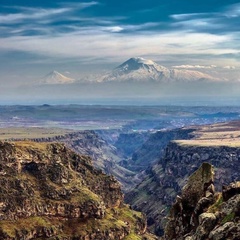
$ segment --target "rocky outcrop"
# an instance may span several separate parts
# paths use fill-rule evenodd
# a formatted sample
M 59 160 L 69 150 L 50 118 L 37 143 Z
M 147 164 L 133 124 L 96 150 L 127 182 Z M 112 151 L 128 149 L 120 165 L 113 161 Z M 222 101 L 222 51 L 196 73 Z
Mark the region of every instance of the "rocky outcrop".
M 231 197 L 235 195 L 240 194 L 240 182 L 234 182 L 227 186 L 225 185 L 223 185 L 222 191 L 223 199 L 226 201 L 231 198 Z
M 182 195 L 177 197 L 176 201 L 172 207 L 169 219 L 170 219 L 165 229 L 165 238 L 170 240 L 171 239 L 177 239 L 186 234 L 192 229 L 196 232 L 196 226 L 199 224 L 198 219 L 199 215 L 204 212 L 204 209 L 208 208 L 213 202 L 214 187 L 213 184 L 213 169 L 211 165 L 207 163 L 203 163 L 201 167 L 192 175 L 189 178 L 188 183 L 184 187 L 182 191 Z M 212 216 L 208 216 L 204 215 L 199 221 L 204 222 L 208 218 L 215 218 Z M 178 220 L 174 221 L 179 217 L 182 224 L 178 226 Z M 205 225 L 209 226 L 208 224 Z
M 187 183 L 183 188 L 181 197 L 178 196 L 172 208 L 168 217 L 168 222 L 165 229 L 164 239 L 169 240 L 206 240 L 204 239 L 213 240 L 222 240 L 229 239 L 236 240 L 240 238 L 240 193 L 236 189 L 240 187 L 240 182 L 233 183 L 225 188 L 224 186 L 222 193 L 215 193 L 212 181 L 213 181 L 213 175 L 212 166 L 207 163 L 203 163 L 201 167 L 192 175 L 190 177 Z M 229 194 L 226 199 L 226 188 Z
M 66 240 L 77 239 L 90 240 L 103 239 L 123 239 L 130 234 L 136 236 L 143 234 L 146 229 L 146 224 L 145 219 L 142 214 L 129 209 L 123 202 L 123 195 L 119 184 L 114 177 L 108 176 L 93 167 L 89 157 L 78 155 L 61 144 L 57 143 L 47 143 L 25 142 L 20 141 L 10 143 L 4 142 L 0 142 L 0 239 L 12 240 L 23 239 L 62 239 Z

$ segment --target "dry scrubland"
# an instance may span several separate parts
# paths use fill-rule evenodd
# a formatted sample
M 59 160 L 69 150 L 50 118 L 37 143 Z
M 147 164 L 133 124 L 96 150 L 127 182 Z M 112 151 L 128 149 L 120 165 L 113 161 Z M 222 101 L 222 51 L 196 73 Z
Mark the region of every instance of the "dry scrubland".
M 26 139 L 45 138 L 50 138 L 63 135 L 74 132 L 73 130 L 64 129 L 58 128 L 48 128 L 32 127 L 16 128 L 13 127 L 9 128 L 0 128 L 0 140 L 5 140 L 22 139 Z
M 192 139 L 188 140 L 176 140 L 175 142 L 183 146 L 221 146 L 236 147 L 240 147 L 240 122 L 238 121 L 232 121 L 234 122 L 224 123 L 220 123 L 211 125 L 199 126 L 195 127 L 196 130 L 192 133 L 193 137 Z

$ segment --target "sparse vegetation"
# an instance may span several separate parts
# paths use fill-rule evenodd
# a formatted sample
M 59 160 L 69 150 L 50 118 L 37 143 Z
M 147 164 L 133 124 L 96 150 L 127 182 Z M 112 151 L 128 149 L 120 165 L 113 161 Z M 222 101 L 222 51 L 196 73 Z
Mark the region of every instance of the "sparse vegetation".
M 209 146 L 218 147 L 222 146 L 235 147 L 240 147 L 240 143 L 239 139 L 240 133 L 239 128 L 234 121 L 229 123 L 221 123 L 204 126 L 200 126 L 191 134 L 193 138 L 194 139 L 184 140 L 178 140 L 174 141 L 176 142 L 180 145 L 185 146 Z
M 233 221 L 234 217 L 235 219 L 235 214 L 236 213 L 232 212 L 231 213 L 227 215 L 222 219 L 221 224 L 226 224 L 224 223 L 229 222 Z
M 219 209 L 219 208 L 223 202 L 223 200 L 222 193 L 217 193 L 215 203 L 209 207 L 208 212 L 214 213 L 218 211 Z
M 0 223 L 0 228 L 3 232 L 7 233 L 10 237 L 15 237 L 16 231 L 20 231 L 24 229 L 24 230 L 28 232 L 33 230 L 38 227 L 40 228 L 43 227 L 51 229 L 49 228 L 54 228 L 54 223 L 45 217 L 35 216 L 36 217 L 32 217 L 24 218 L 19 220 L 13 221 L 7 221 L 1 220 Z
M 0 140 L 4 140 L 21 139 L 28 139 L 43 138 L 54 137 L 63 135 L 74 132 L 72 130 L 57 128 L 52 128 L 32 127 L 27 127 L 23 128 L 13 127 L 10 127 L 6 128 L 0 128 Z
M 142 240 L 142 238 L 138 235 L 134 234 L 136 233 L 133 233 L 129 234 L 126 238 L 125 236 L 124 240 Z

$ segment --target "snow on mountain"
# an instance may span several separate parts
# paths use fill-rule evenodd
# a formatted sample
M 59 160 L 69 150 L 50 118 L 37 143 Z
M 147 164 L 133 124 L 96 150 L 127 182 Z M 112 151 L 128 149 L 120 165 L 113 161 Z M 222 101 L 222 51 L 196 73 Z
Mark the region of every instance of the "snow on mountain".
M 98 82 L 119 81 L 119 82 L 123 81 L 144 82 L 152 81 L 157 82 L 179 82 L 184 81 L 182 82 L 199 81 L 214 81 L 219 80 L 205 73 L 197 71 L 189 70 L 169 69 L 163 66 L 159 65 L 151 60 L 149 60 L 139 57 L 131 58 L 116 68 L 111 72 L 105 75 L 98 79 Z
M 69 84 L 74 82 L 75 80 L 71 78 L 67 77 L 60 73 L 56 71 L 52 71 L 40 80 L 40 84 Z

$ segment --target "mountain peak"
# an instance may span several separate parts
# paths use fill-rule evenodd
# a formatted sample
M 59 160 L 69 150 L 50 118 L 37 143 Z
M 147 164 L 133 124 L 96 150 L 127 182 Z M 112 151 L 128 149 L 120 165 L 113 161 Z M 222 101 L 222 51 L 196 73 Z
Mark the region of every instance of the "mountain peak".
M 130 58 L 130 61 L 132 59 L 134 61 L 141 64 L 152 65 L 157 64 L 151 60 L 140 57 L 132 57 L 134 58 Z
M 40 84 L 66 84 L 73 83 L 74 81 L 74 79 L 67 77 L 55 70 L 53 70 L 40 80 Z
M 159 65 L 151 60 L 140 57 L 134 57 L 129 59 L 117 67 L 114 71 L 119 75 L 127 74 L 136 71 L 140 71 L 141 73 L 139 74 L 146 72 L 149 74 L 147 75 L 151 74 L 155 75 L 160 71 L 164 71 L 168 70 L 164 67 Z
M 116 69 L 121 69 L 122 67 L 122 69 L 131 71 L 132 70 L 136 70 L 140 68 L 141 68 L 148 66 L 152 66 L 157 65 L 156 63 L 151 60 L 145 59 L 141 57 L 133 57 L 129 59 L 117 67 Z
M 205 73 L 197 71 L 183 70 L 173 69 L 169 69 L 154 62 L 154 61 L 140 57 L 132 57 L 117 67 L 110 73 L 102 77 L 101 81 L 123 81 L 146 82 L 150 81 L 159 82 L 183 82 L 200 81 L 204 80 L 205 81 L 212 81 L 217 79 Z
M 51 72 L 50 73 L 55 74 L 58 75 L 56 74 L 61 74 L 55 70 L 54 70 Z

